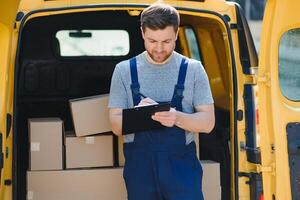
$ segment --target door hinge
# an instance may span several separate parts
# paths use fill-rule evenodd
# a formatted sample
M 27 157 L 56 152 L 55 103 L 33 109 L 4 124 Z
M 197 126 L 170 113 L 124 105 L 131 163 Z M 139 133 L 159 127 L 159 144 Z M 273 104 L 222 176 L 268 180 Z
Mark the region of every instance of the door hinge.
M 244 84 L 254 85 L 257 84 L 257 75 L 253 74 L 246 74 L 248 75 L 244 75 Z
M 270 87 L 270 77 L 269 73 L 267 73 L 261 76 L 259 76 L 255 74 L 244 75 L 244 84 L 258 85 L 256 84 L 260 83 L 265 84 L 269 87 Z
M 270 74 L 268 73 L 263 74 L 265 75 L 259 76 L 258 75 L 256 82 L 259 83 L 265 84 L 266 86 L 270 87 Z
M 274 163 L 270 163 L 272 164 L 265 166 L 267 165 L 256 165 L 256 172 L 259 173 L 275 173 L 275 165 Z
M 250 177 L 251 174 L 269 173 L 275 173 L 275 168 L 274 164 L 272 164 L 268 166 L 263 166 L 259 164 L 254 165 L 256 166 L 255 171 L 249 172 L 250 173 L 244 172 L 239 172 L 239 176 L 242 177 L 242 176 L 246 177 Z

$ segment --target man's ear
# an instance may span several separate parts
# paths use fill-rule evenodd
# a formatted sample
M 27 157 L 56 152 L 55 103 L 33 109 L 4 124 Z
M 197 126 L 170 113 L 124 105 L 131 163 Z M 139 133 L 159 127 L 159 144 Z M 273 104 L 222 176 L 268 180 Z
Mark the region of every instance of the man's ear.
M 145 39 L 143 27 L 142 29 L 142 25 L 140 28 L 142 35 L 143 39 Z

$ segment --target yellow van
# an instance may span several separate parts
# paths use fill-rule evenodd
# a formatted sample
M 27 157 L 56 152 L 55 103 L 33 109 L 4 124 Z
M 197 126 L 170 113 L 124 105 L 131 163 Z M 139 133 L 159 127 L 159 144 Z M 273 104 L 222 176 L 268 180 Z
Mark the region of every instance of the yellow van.
M 214 160 L 220 163 L 221 171 L 222 199 L 259 200 L 297 200 L 300 196 L 300 48 L 300 2 L 296 0 L 268 0 L 265 11 L 259 56 L 259 63 L 251 35 L 245 18 L 241 9 L 237 4 L 223 0 L 170 0 L 164 1 L 176 7 L 181 15 L 181 25 L 176 50 L 185 55 L 202 61 L 209 77 L 216 108 L 216 127 L 210 135 L 200 135 L 200 158 Z M 29 160 L 28 149 L 29 140 L 28 135 L 27 119 L 38 117 L 58 117 L 64 120 L 65 130 L 72 130 L 73 126 L 68 103 L 69 99 L 108 93 L 112 73 L 117 62 L 129 58 L 143 51 L 143 42 L 139 29 L 139 15 L 142 10 L 155 1 L 151 0 L 26 0 L 0 1 L 0 147 L 0 165 L 1 169 L 0 200 L 37 199 L 27 194 L 26 175 Z

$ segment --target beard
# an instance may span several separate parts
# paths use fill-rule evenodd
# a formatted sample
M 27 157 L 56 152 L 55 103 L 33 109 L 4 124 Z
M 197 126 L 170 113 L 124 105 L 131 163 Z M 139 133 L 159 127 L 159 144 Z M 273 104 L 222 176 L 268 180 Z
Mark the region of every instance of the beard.
M 162 63 L 166 61 L 172 54 L 173 50 L 169 52 L 165 51 L 164 51 L 160 53 L 154 52 L 156 51 L 152 52 L 148 52 L 148 54 L 153 61 L 157 63 Z

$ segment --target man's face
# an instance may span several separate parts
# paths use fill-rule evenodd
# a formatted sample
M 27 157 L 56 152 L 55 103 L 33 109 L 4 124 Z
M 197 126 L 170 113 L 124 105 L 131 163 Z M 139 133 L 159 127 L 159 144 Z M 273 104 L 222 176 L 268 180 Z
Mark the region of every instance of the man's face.
M 153 30 L 151 29 L 146 27 L 142 33 L 144 41 L 145 48 L 152 59 L 156 62 L 160 63 L 165 61 L 172 53 L 175 48 L 177 36 L 177 31 L 176 33 L 173 26 L 168 26 L 164 29 Z

